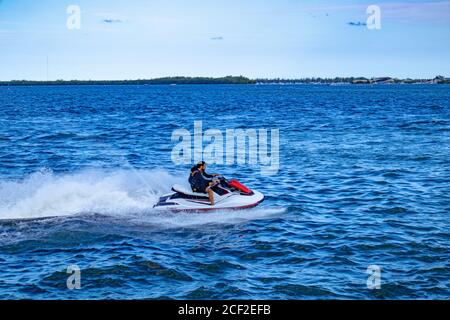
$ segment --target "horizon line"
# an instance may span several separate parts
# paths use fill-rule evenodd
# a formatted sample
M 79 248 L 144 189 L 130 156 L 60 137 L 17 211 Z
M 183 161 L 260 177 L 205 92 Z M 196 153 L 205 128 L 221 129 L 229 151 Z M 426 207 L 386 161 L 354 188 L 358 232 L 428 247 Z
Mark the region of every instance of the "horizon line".
M 338 76 L 322 76 L 290 77 L 249 77 L 241 75 L 237 76 L 232 75 L 222 76 L 167 76 L 147 78 L 121 79 L 56 79 L 52 80 L 46 79 L 18 79 L 0 80 L 0 83 L 13 82 L 116 82 L 147 81 L 151 81 L 169 79 L 209 79 L 213 80 L 226 79 L 243 79 L 252 81 L 261 80 L 279 80 L 284 81 L 307 80 L 319 79 L 323 80 L 344 79 L 378 79 L 382 78 L 400 80 L 431 80 L 439 78 L 449 79 L 449 77 L 438 74 L 432 77 L 422 77 L 418 78 L 390 76 Z

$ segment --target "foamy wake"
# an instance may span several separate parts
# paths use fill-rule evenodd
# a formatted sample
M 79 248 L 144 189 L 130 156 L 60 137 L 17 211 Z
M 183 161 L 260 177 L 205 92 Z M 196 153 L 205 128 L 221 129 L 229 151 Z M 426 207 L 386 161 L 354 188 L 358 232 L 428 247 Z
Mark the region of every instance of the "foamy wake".
M 0 181 L 0 219 L 18 219 L 63 216 L 84 213 L 92 213 L 109 214 L 133 212 L 137 212 L 151 208 L 160 195 L 169 191 L 172 184 L 177 183 L 182 183 L 182 179 L 160 170 L 116 170 L 112 171 L 100 170 L 92 170 L 71 174 L 57 175 L 48 170 L 35 173 L 20 181 Z
M 159 228 L 185 228 L 209 225 L 237 224 L 255 220 L 266 219 L 277 216 L 286 210 L 283 208 L 256 207 L 256 208 L 244 210 L 219 210 L 211 212 L 175 213 L 169 211 L 161 212 L 130 214 L 127 215 L 127 222 L 132 224 L 157 226 Z
M 67 216 L 86 213 L 93 213 L 118 216 L 126 216 L 131 220 L 142 220 L 155 223 L 176 226 L 207 223 L 211 221 L 218 222 L 237 222 L 241 220 L 243 215 L 236 212 L 217 212 L 206 214 L 191 214 L 187 220 L 185 215 L 176 215 L 169 213 L 158 213 L 151 209 L 161 195 L 169 192 L 173 184 L 186 184 L 186 179 L 183 174 L 173 175 L 163 170 L 92 170 L 69 174 L 55 174 L 47 169 L 30 175 L 24 179 L 14 181 L 0 180 L 0 219 L 29 219 L 49 217 Z M 280 212 L 278 209 L 254 209 L 248 211 L 246 218 L 255 219 Z

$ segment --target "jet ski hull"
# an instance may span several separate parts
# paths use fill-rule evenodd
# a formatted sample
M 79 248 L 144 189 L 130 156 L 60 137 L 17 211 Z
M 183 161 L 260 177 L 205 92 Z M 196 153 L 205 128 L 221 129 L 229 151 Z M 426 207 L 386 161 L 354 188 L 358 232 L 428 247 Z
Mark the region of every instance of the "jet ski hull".
M 257 191 L 251 191 L 251 193 L 243 193 L 238 190 L 222 189 L 227 191 L 221 193 L 221 195 L 214 193 L 215 203 L 214 207 L 210 203 L 207 194 L 191 192 L 180 186 L 174 186 L 173 193 L 162 196 L 154 207 L 157 210 L 166 210 L 180 212 L 199 212 L 219 210 L 240 210 L 255 207 L 264 201 L 264 195 Z

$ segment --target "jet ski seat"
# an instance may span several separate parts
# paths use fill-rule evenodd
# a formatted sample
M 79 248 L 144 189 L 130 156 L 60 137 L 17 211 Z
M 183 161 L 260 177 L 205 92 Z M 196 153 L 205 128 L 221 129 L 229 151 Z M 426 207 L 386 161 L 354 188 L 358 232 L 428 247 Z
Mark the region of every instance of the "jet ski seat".
M 187 188 L 181 185 L 177 184 L 176 184 L 172 186 L 172 190 L 176 192 L 182 193 L 188 195 L 195 196 L 199 196 L 203 197 L 207 194 L 206 193 L 202 193 L 194 192 Z

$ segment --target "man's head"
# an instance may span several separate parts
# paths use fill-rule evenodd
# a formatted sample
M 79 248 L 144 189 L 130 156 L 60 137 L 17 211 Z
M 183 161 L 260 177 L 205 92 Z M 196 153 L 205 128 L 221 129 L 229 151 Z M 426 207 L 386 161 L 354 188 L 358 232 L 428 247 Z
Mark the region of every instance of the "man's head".
M 197 163 L 197 166 L 199 170 L 204 171 L 206 167 L 206 163 L 203 161 L 201 161 Z

